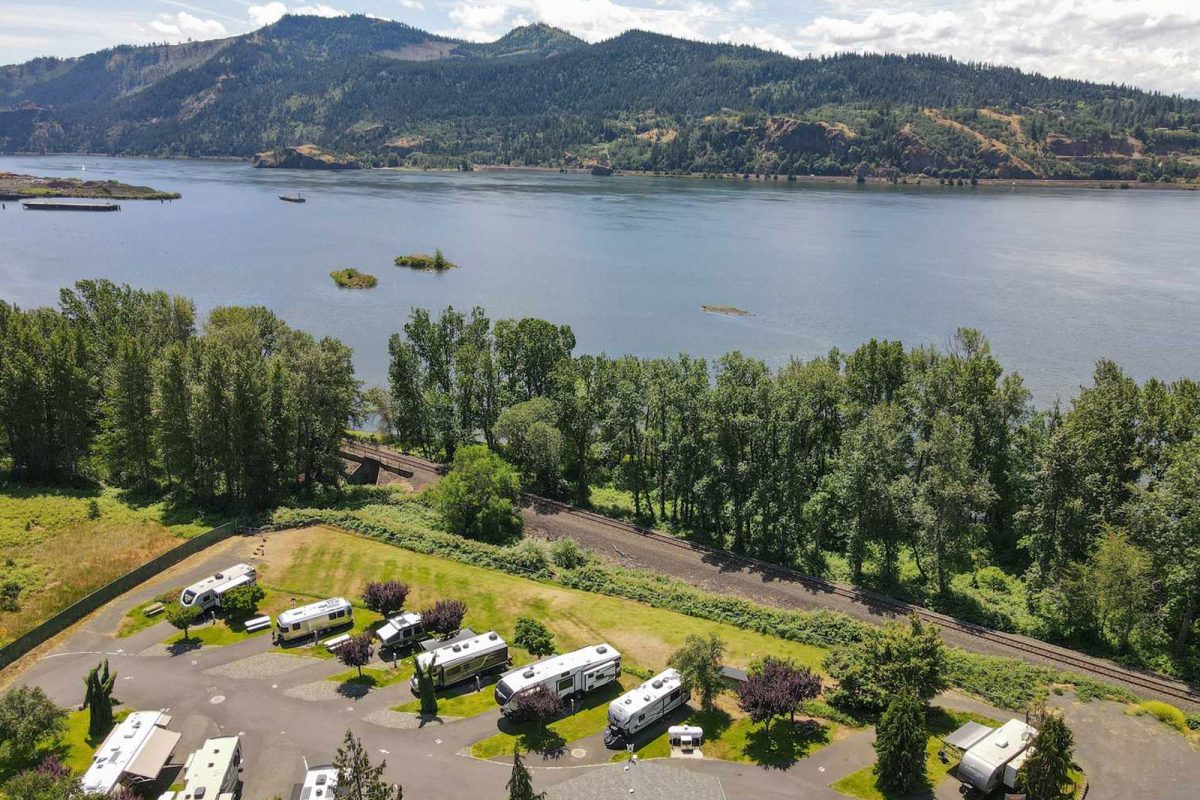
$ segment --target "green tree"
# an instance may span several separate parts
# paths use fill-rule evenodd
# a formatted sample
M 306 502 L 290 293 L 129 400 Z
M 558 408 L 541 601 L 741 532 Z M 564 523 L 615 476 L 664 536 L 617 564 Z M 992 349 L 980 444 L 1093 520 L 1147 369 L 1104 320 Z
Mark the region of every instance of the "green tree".
M 0 700 L 0 745 L 6 749 L 11 763 L 28 764 L 41 743 L 56 742 L 66 727 L 66 712 L 51 701 L 40 687 L 21 686 L 6 693 Z
M 258 605 L 265 597 L 265 592 L 259 585 L 240 586 L 225 592 L 221 599 L 221 609 L 227 619 L 234 620 L 246 619 L 257 613 Z
M 924 725 L 925 704 L 917 697 L 908 691 L 892 697 L 877 725 L 875 741 L 876 761 L 874 768 L 877 785 L 889 795 L 906 795 L 927 784 L 926 763 L 926 747 L 927 735 Z
M 500 413 L 495 426 L 495 432 L 504 441 L 506 454 L 521 470 L 523 480 L 537 492 L 552 495 L 558 493 L 562 470 L 563 436 L 555 426 L 556 411 L 553 403 L 545 397 L 536 397 L 530 400 L 511 406 Z
M 386 760 L 372 766 L 368 755 L 360 740 L 351 731 L 347 729 L 342 746 L 338 748 L 333 765 L 337 771 L 337 784 L 334 797 L 338 800 L 402 800 L 403 796 L 402 786 L 388 783 L 383 779 L 383 773 L 386 767 Z
M 155 408 L 156 422 L 155 428 L 156 444 L 164 472 L 169 482 L 187 492 L 192 491 L 195 485 L 196 462 L 192 434 L 192 390 L 188 348 L 183 344 L 176 343 L 169 346 L 164 352 L 156 374 Z
M 154 417 L 151 412 L 154 387 L 153 355 L 146 342 L 135 336 L 125 335 L 118 340 L 116 354 L 107 375 L 100 434 L 97 444 L 109 477 L 115 484 L 145 491 L 151 488 L 155 482 L 157 454 L 154 445 Z
M 473 445 L 460 449 L 455 457 L 452 468 L 434 490 L 434 499 L 448 529 L 467 537 L 489 542 L 505 542 L 520 534 L 522 523 L 517 509 L 520 492 L 520 481 L 514 469 L 483 445 Z
M 420 713 L 423 717 L 436 718 L 438 714 L 438 701 L 431 672 L 437 658 L 431 658 L 428 668 L 423 668 L 415 654 L 413 658 L 414 676 L 416 680 L 420 705 Z
M 532 777 L 522 761 L 519 742 L 514 742 L 512 773 L 506 785 L 509 800 L 544 800 L 545 793 L 535 793 L 532 782 Z
M 554 638 L 552 633 L 536 620 L 526 617 L 518 617 L 516 621 L 513 642 L 516 646 L 524 648 L 533 656 L 546 656 L 554 653 Z
M 184 638 L 190 638 L 190 627 L 194 625 L 200 620 L 202 613 L 196 606 L 171 605 L 167 610 L 165 616 L 168 623 L 184 633 Z
M 886 708 L 890 698 L 908 692 L 927 702 L 947 687 L 945 646 L 936 628 L 923 624 L 915 615 L 903 622 L 894 622 L 868 631 L 860 642 L 834 649 L 826 658 L 824 666 L 829 675 L 837 681 L 837 688 L 830 694 L 831 700 L 846 707 L 877 711 Z
M 725 643 L 714 634 L 707 636 L 689 635 L 680 649 L 676 650 L 669 659 L 669 666 L 679 671 L 684 689 L 698 696 L 703 710 L 711 710 L 715 699 L 724 686 L 720 663 L 725 651 Z
M 1031 745 L 1031 752 L 1017 773 L 1017 789 L 1026 793 L 1030 800 L 1056 800 L 1073 795 L 1073 785 L 1071 779 L 1073 764 L 1074 742 L 1072 733 L 1061 717 L 1055 713 L 1044 712 L 1034 715 L 1034 724 L 1038 732 Z
M 113 701 L 112 694 L 116 678 L 116 672 L 110 672 L 108 659 L 93 668 L 85 679 L 85 695 L 84 706 L 89 715 L 88 739 L 99 742 L 113 727 Z
M 1153 575 L 1147 554 L 1131 543 L 1123 531 L 1107 527 L 1086 567 L 1087 585 L 1091 595 L 1091 601 L 1101 629 L 1121 650 L 1128 650 L 1132 630 L 1144 619 L 1147 604 L 1153 588 Z

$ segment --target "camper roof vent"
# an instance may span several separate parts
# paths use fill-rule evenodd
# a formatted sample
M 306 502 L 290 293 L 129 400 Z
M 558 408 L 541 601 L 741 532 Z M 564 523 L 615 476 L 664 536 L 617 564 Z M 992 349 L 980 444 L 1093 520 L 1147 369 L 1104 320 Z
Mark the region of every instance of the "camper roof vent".
M 326 784 L 328 776 L 324 774 L 317 775 L 317 777 L 315 782 L 317 786 L 322 786 Z
M 596 649 L 598 653 L 602 654 L 607 652 L 607 647 L 603 645 L 599 645 Z
M 462 648 L 459 644 L 456 644 L 452 646 L 453 653 L 454 652 L 460 652 Z
M 199 800 L 205 797 L 206 791 L 206 787 L 200 786 L 202 787 L 197 788 L 194 794 L 194 799 Z
M 217 579 L 223 579 L 224 577 L 223 573 L 216 573 L 214 577 Z
M 534 677 L 535 673 L 534 669 L 531 668 L 526 670 L 523 674 L 523 678 L 530 678 Z
M 627 697 L 623 702 L 627 705 L 631 705 L 632 703 L 632 698 Z
M 1008 738 L 1004 737 L 1000 737 L 995 743 L 997 747 L 1002 748 L 1007 748 L 1009 744 Z
M 661 679 L 657 679 L 652 682 L 653 688 L 658 689 L 662 688 L 663 683 Z
M 494 641 L 498 639 L 498 637 L 497 633 L 493 632 L 489 634 L 488 638 L 489 640 Z

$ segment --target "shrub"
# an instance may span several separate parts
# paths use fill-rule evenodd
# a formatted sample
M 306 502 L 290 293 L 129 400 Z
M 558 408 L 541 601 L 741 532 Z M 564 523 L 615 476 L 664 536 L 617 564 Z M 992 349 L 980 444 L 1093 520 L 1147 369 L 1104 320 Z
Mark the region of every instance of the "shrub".
M 555 540 L 551 547 L 551 557 L 555 565 L 563 569 L 576 569 L 586 564 L 590 559 L 590 552 L 581 547 L 577 541 L 568 537 L 563 537 Z
M 565 705 L 562 698 L 543 684 L 518 693 L 513 699 L 514 715 L 517 719 L 526 720 L 533 720 L 543 724 L 560 716 L 565 710 Z
M 461 448 L 456 452 L 452 469 L 431 492 L 447 528 L 451 531 L 475 539 L 488 542 L 505 542 L 521 534 L 522 520 L 517 510 L 521 483 L 515 470 L 484 445 L 473 445 Z
M 988 566 L 977 571 L 973 576 L 973 582 L 980 587 L 995 592 L 1009 593 L 1011 589 L 1009 577 L 1001 570 L 994 566 Z
M 1181 732 L 1187 731 L 1189 727 L 1186 715 L 1178 708 L 1166 702 L 1154 700 L 1150 700 L 1141 703 L 1133 708 L 1131 712 L 1139 716 L 1146 715 L 1153 716 L 1163 723 Z
M 246 586 L 240 586 L 225 593 L 221 600 L 221 607 L 228 619 L 243 619 L 254 615 L 257 611 L 258 605 L 265 596 L 265 591 L 257 585 L 250 585 Z
M 351 268 L 336 270 L 330 273 L 331 277 L 338 286 L 342 288 L 357 289 L 372 288 L 377 285 L 377 278 L 373 275 L 362 273 L 355 269 Z
M 466 611 L 466 607 L 464 603 L 458 600 L 438 600 L 434 605 L 421 611 L 422 624 L 428 632 L 445 637 L 452 635 L 460 630 Z
M 552 654 L 554 650 L 553 634 L 539 622 L 533 619 L 525 617 L 517 617 L 513 641 L 515 645 L 523 648 L 535 656 L 544 656 Z
M 397 580 L 373 581 L 366 584 L 362 593 L 362 600 L 367 608 L 386 617 L 392 616 L 401 610 L 409 592 L 409 587 L 404 583 Z
M 544 547 L 537 541 L 530 539 L 526 539 L 508 549 L 512 552 L 512 563 L 520 570 L 530 575 L 536 575 L 548 573 L 550 563 Z

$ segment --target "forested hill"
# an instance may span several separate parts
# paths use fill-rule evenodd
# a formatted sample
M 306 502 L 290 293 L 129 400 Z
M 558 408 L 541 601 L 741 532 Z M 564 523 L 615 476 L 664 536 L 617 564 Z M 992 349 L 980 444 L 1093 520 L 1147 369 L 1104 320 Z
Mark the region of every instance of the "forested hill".
M 7 151 L 75 151 L 198 156 L 244 156 L 287 145 L 314 144 L 373 164 L 443 166 L 490 163 L 703 172 L 932 174 L 947 177 L 1084 177 L 1127 180 L 1188 179 L 1200 177 L 1200 101 L 927 56 L 843 56 L 797 59 L 751 47 L 697 42 L 635 30 L 593 45 L 544 24 L 518 28 L 493 43 L 469 43 L 436 36 L 403 24 L 355 16 L 331 19 L 289 16 L 262 30 L 220 41 L 149 47 L 120 47 L 76 59 L 41 59 L 0 69 L 0 149 Z

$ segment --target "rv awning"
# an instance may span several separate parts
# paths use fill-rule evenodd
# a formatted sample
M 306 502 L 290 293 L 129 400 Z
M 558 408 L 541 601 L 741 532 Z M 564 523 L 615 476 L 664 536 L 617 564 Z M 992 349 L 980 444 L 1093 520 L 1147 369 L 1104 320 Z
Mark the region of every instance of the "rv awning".
M 991 733 L 994 729 L 976 722 L 969 721 L 943 739 L 946 745 L 965 751 Z
M 125 773 L 147 780 L 152 780 L 156 779 L 172 753 L 181 736 L 179 733 L 163 729 L 157 729 L 151 734 L 142 749 L 125 770 Z

